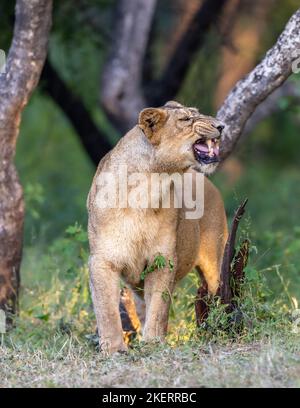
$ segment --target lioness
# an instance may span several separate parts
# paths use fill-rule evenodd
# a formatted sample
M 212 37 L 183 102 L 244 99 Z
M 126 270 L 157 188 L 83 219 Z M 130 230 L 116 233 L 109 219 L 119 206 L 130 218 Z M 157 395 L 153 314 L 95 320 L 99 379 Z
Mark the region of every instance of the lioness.
M 116 175 L 121 165 L 127 165 L 128 175 L 139 172 L 149 176 L 153 173 L 178 173 L 182 175 L 187 172 L 191 172 L 195 180 L 197 172 L 211 174 L 217 166 L 219 153 L 219 143 L 224 125 L 214 118 L 200 114 L 196 108 L 185 107 L 177 102 L 172 101 L 159 108 L 148 108 L 141 111 L 138 122 L 100 162 L 88 196 L 88 211 L 89 215 L 88 230 L 90 246 L 90 282 L 94 307 L 97 321 L 101 349 L 109 353 L 126 350 L 119 311 L 120 285 L 120 277 L 146 302 L 146 316 L 140 316 L 145 322 L 143 329 L 143 340 L 148 341 L 156 338 L 163 339 L 166 334 L 171 294 L 176 283 L 195 267 L 204 276 L 211 294 L 216 293 L 219 283 L 220 265 L 227 236 L 227 223 L 222 199 L 218 191 L 209 180 L 205 178 L 204 187 L 204 215 L 199 219 L 186 219 L 184 208 L 175 208 L 173 199 L 170 208 L 164 208 L 160 205 L 156 208 L 104 208 L 97 200 L 97 195 L 103 193 L 99 177 L 105 173 Z M 162 268 L 152 269 L 142 281 L 141 275 L 147 265 L 150 265 L 159 253 L 168 261 Z

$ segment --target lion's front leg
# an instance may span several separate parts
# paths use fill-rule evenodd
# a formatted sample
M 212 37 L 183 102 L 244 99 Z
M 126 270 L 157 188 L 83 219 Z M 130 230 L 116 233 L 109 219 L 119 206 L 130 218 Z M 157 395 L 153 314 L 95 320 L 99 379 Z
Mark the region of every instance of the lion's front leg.
M 144 293 L 146 305 L 146 318 L 143 333 L 143 341 L 149 341 L 156 338 L 163 340 L 167 333 L 169 312 L 170 304 L 175 282 L 176 265 L 175 256 L 171 255 L 172 256 L 163 256 L 166 260 L 166 266 L 160 269 L 158 269 L 148 274 L 145 278 Z
M 126 351 L 127 347 L 123 339 L 123 334 L 121 320 L 119 311 L 120 291 L 120 279 L 119 272 L 113 269 L 112 264 L 105 262 L 102 256 L 95 254 L 97 255 L 91 255 L 89 264 L 90 268 L 90 282 L 94 308 L 96 316 L 99 335 L 100 350 L 108 354 L 119 351 Z

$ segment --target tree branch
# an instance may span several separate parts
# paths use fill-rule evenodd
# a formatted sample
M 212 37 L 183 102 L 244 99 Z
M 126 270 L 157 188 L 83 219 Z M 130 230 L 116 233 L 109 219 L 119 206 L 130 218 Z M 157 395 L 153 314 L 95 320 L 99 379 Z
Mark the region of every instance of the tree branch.
M 115 17 L 113 46 L 102 75 L 101 98 L 104 109 L 114 125 L 121 131 L 126 131 L 136 123 L 139 111 L 147 105 L 161 105 L 176 95 L 182 83 L 189 68 L 192 59 L 204 39 L 204 34 L 216 19 L 227 0 L 206 0 L 196 13 L 180 41 L 160 79 L 151 83 L 144 90 L 142 86 L 143 66 L 146 47 L 149 36 L 153 16 L 157 0 L 118 0 Z
M 165 102 L 174 98 L 178 92 L 183 82 L 190 67 L 190 65 L 195 55 L 204 41 L 205 35 L 214 22 L 215 23 L 223 8 L 227 0 L 205 0 L 204 4 L 200 5 L 186 31 L 181 38 L 176 48 L 159 80 L 150 85 L 149 101 L 149 105 L 158 106 L 163 105 Z
M 148 37 L 156 4 L 156 0 L 119 0 L 117 4 L 114 27 L 114 36 L 112 42 L 113 46 L 106 64 L 103 71 L 101 89 L 101 100 L 105 111 L 112 122 L 122 131 L 126 131 L 136 123 L 138 113 L 146 104 L 141 90 L 142 72 L 143 61 Z
M 245 207 L 249 199 L 245 199 L 240 205 L 236 211 L 233 220 L 225 247 L 222 261 L 220 277 L 220 282 L 219 293 L 222 300 L 225 304 L 229 304 L 232 299 L 232 291 L 231 284 L 230 280 L 232 271 L 231 266 L 235 253 L 235 244 L 237 231 L 239 223 L 245 211 Z
M 70 122 L 77 134 L 85 150 L 91 159 L 93 163 L 97 166 L 100 160 L 112 147 L 107 136 L 99 130 L 81 100 L 68 88 L 55 69 L 51 64 L 49 60 L 47 60 L 44 67 L 42 75 L 42 89 L 46 91 L 51 96 L 55 102 L 62 110 Z
M 225 123 L 226 127 L 223 134 L 223 139 L 221 153 L 223 160 L 230 154 L 240 137 L 247 121 L 256 108 L 261 102 L 284 82 L 292 72 L 292 64 L 297 58 L 295 51 L 300 50 L 300 8 L 291 18 L 276 43 L 267 53 L 264 59 L 243 79 L 238 82 L 229 94 L 217 114 L 217 118 Z

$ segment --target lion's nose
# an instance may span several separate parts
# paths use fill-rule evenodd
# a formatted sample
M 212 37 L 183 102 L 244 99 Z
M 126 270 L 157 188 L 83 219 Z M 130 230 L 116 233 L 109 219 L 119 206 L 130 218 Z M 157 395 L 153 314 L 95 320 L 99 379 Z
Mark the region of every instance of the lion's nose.
M 220 135 L 225 127 L 224 125 L 219 125 L 215 128 L 220 132 Z
M 221 135 L 223 130 L 225 127 L 225 126 L 222 122 L 218 121 L 215 121 L 211 123 L 212 127 L 213 127 L 219 131 L 220 135 Z

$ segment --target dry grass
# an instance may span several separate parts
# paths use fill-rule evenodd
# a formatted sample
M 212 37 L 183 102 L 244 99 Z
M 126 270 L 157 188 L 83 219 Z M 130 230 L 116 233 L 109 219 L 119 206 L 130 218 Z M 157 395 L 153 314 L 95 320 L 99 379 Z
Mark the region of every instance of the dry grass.
M 272 341 L 265 343 L 254 343 L 249 345 L 205 346 L 187 345 L 175 348 L 163 346 L 146 346 L 131 352 L 127 355 L 116 355 L 110 358 L 104 358 L 89 347 L 80 344 L 69 336 L 60 349 L 31 351 L 14 345 L 0 347 L 0 381 L 1 387 L 300 387 L 300 347 L 291 347 L 291 343 Z

